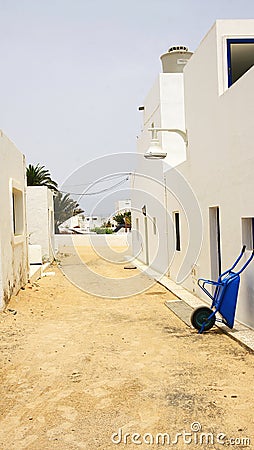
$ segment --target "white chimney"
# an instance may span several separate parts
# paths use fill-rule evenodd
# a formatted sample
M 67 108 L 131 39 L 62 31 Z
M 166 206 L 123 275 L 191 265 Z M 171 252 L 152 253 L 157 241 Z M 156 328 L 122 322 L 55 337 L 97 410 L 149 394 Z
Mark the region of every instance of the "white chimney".
M 169 48 L 168 52 L 167 52 L 160 57 L 160 58 L 162 62 L 163 73 L 181 73 L 193 53 L 189 51 L 188 47 L 179 45 L 181 46 L 173 46 Z

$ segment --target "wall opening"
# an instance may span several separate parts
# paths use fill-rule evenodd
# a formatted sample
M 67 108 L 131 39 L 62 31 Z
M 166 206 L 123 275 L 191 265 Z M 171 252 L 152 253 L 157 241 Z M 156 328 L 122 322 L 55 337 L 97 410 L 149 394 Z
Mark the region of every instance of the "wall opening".
M 145 262 L 148 266 L 149 264 L 149 251 L 148 234 L 148 224 L 147 217 L 144 217 L 144 221 L 145 237 Z
M 153 234 L 156 235 L 157 233 L 157 222 L 156 217 L 153 217 Z
M 248 218 L 242 218 L 242 244 L 245 245 L 247 250 L 253 250 L 254 248 L 254 218 L 252 217 Z
M 228 71 L 228 88 L 233 84 L 247 72 L 254 64 L 254 39 L 227 39 L 227 49 Z
M 137 239 L 139 242 L 140 235 L 139 224 L 139 220 L 140 219 L 136 218 L 136 227 Z
M 211 275 L 213 280 L 217 280 L 221 272 L 221 243 L 220 220 L 220 212 L 219 207 L 209 207 L 209 214 L 210 236 L 210 247 L 211 269 Z
M 24 221 L 23 200 L 23 192 L 15 188 L 13 188 L 12 193 L 12 199 L 13 219 L 13 231 L 15 236 L 23 235 L 24 231 Z
M 173 213 L 174 217 L 175 235 L 175 250 L 177 251 L 181 251 L 181 243 L 180 226 L 180 214 L 179 212 L 175 212 Z

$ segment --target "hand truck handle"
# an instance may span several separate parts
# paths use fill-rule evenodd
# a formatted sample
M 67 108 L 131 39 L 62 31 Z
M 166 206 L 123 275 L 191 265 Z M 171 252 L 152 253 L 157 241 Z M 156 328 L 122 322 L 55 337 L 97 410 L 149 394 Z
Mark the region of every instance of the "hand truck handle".
M 242 257 L 245 252 L 246 248 L 246 245 L 243 245 L 241 252 L 239 256 L 236 260 L 234 264 L 233 264 L 231 268 L 228 269 L 220 275 L 218 281 L 221 281 L 223 276 L 224 276 L 233 270 L 236 266 Z M 254 253 L 254 250 L 253 251 Z M 245 269 L 245 266 L 244 267 Z
M 254 256 L 254 250 L 253 250 L 250 257 L 249 258 L 243 266 L 237 273 L 238 275 L 242 273 L 252 260 Z

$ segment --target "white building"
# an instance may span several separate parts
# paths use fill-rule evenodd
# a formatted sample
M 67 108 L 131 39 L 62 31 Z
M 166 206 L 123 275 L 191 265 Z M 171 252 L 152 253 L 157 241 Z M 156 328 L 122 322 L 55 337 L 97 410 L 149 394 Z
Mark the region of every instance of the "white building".
M 85 228 L 87 232 L 93 231 L 95 229 L 93 228 L 101 227 L 103 224 L 103 219 L 99 216 L 86 216 L 84 220 L 85 224 Z
M 169 262 L 167 219 L 165 212 L 165 192 L 163 172 L 163 167 L 161 161 L 148 161 L 144 158 L 140 158 L 138 163 L 142 166 L 137 168 L 136 172 L 132 178 L 132 229 L 137 231 L 133 233 L 133 246 L 134 254 L 139 256 L 141 260 L 163 274 L 167 269 Z M 151 133 L 147 130 L 152 127 L 185 129 L 184 98 L 184 88 L 183 69 L 192 54 L 186 47 L 173 47 L 165 54 L 161 56 L 165 72 L 159 74 L 144 103 L 143 109 L 143 128 L 137 142 L 137 150 L 142 156 L 150 145 Z M 183 141 L 177 134 L 169 133 L 159 133 L 160 145 L 168 152 L 167 163 L 171 166 L 175 166 L 186 159 L 186 149 Z
M 79 231 L 83 233 L 88 233 L 94 230 L 94 228 L 102 226 L 104 219 L 99 216 L 85 216 L 84 212 L 71 217 L 62 224 L 59 227 L 60 232 L 72 231 L 73 230 Z
M 127 200 L 120 200 L 115 203 L 115 213 L 122 212 L 122 213 L 131 211 L 131 200 L 129 199 L 125 199 Z
M 42 262 L 50 261 L 51 262 L 54 258 L 54 212 L 53 191 L 44 186 L 27 186 L 27 225 L 29 240 L 29 244 L 32 246 L 41 246 L 41 256 Z M 34 254 L 33 248 L 30 247 L 30 254 L 32 259 L 31 263 L 35 264 L 40 261 L 34 260 Z
M 149 144 L 149 134 L 146 129 L 152 126 L 187 130 L 188 143 L 186 156 L 184 141 L 172 133 L 160 133 L 161 144 L 168 153 L 166 162 L 172 166 L 177 166 L 177 170 L 163 170 L 162 165 L 159 161 L 145 161 L 141 172 L 154 174 L 159 183 L 150 180 L 143 183 L 140 177 L 133 181 L 133 201 L 136 210 L 133 214 L 133 227 L 136 223 L 136 233 L 133 233 L 134 248 L 139 246 L 138 239 L 142 241 L 140 259 L 148 263 L 158 271 L 167 272 L 174 281 L 182 281 L 183 286 L 208 301 L 196 284 L 199 277 L 217 279 L 219 272 L 231 266 L 239 253 L 243 244 L 247 245 L 246 259 L 254 245 L 254 204 L 253 200 L 254 184 L 253 172 L 254 168 L 253 134 L 252 130 L 254 113 L 254 20 L 218 20 L 210 30 L 184 68 L 183 74 L 177 75 L 177 84 L 173 89 L 175 74 L 160 74 L 159 79 L 146 100 L 145 105 L 144 129 L 139 140 L 138 151 L 145 153 Z M 253 262 L 242 275 L 237 310 L 237 319 L 254 329 L 254 267 Z M 143 185 L 146 196 L 144 200 L 135 191 Z M 172 85 L 172 95 L 167 88 L 162 90 L 162 80 Z M 146 216 L 141 211 L 145 202 Z M 185 85 L 183 92 L 179 77 Z M 164 248 L 159 242 L 164 240 Z
M 0 308 L 2 309 L 8 301 L 12 294 L 16 294 L 20 288 L 26 284 L 29 270 L 28 264 L 26 217 L 25 199 L 26 193 L 26 174 L 25 157 L 4 134 L 0 131 L 0 164 L 1 168 L 0 187 L 0 208 L 1 212 L 0 217 Z

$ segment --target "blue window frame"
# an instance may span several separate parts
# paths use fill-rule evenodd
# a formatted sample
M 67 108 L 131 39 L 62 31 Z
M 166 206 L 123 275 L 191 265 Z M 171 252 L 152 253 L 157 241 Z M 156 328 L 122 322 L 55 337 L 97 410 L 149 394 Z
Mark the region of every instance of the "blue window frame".
M 249 38 L 239 39 L 233 38 L 235 39 L 227 39 L 227 51 L 228 73 L 228 88 L 232 85 L 254 65 L 254 38 Z

